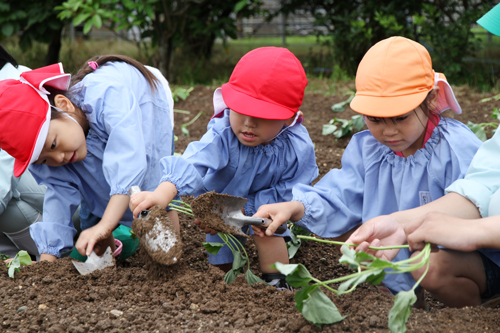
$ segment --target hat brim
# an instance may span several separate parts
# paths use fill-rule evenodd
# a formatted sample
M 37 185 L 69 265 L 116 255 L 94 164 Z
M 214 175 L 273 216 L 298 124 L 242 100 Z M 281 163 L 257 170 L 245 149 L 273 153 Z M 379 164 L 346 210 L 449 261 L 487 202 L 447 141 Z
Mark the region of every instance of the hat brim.
M 286 120 L 294 117 L 298 110 L 294 111 L 283 107 L 282 106 L 258 99 L 242 93 L 234 89 L 230 84 L 226 83 L 221 88 L 222 96 L 225 103 L 230 109 L 238 113 L 257 118 L 276 120 Z
M 477 22 L 480 25 L 485 29 L 490 32 L 498 36 L 500 36 L 500 4 L 498 4 L 480 18 Z
M 403 115 L 414 110 L 423 102 L 429 91 L 424 91 L 419 93 L 408 95 L 391 97 L 385 96 L 379 96 L 355 95 L 350 104 L 351 109 L 366 116 L 388 118 L 386 117 L 395 117 Z

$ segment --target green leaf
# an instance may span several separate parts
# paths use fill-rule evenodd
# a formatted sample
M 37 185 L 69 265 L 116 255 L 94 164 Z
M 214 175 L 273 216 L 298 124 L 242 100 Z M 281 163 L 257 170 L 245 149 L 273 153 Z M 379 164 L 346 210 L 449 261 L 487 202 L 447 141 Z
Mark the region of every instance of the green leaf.
M 240 1 L 236 4 L 234 8 L 234 12 L 237 13 L 246 6 L 247 2 L 247 0 L 242 0 Z
M 353 287 L 355 288 L 358 285 L 367 281 L 370 277 L 375 277 L 371 279 L 377 281 L 378 281 L 380 277 L 381 276 L 382 276 L 382 280 L 385 275 L 385 273 L 383 269 L 379 269 L 375 270 L 372 270 L 364 271 L 363 274 L 354 277 L 350 279 L 345 281 L 339 286 L 338 291 L 338 296 L 339 296 L 345 293 L 345 292 Z
M 208 253 L 215 255 L 217 255 L 217 254 L 219 251 L 224 245 L 224 243 L 203 242 L 202 242 L 203 247 L 204 246 Z
M 101 16 L 96 14 L 96 15 L 93 16 L 92 20 L 95 27 L 99 29 L 102 25 L 102 21 Z
M 337 126 L 336 125 L 324 124 L 323 127 L 322 131 L 322 135 L 328 135 L 333 133 L 337 130 Z
M 89 13 L 82 13 L 78 15 L 73 19 L 73 25 L 76 26 L 77 26 L 83 22 L 87 20 L 88 16 L 89 18 L 91 14 Z
M 21 250 L 16 255 L 12 261 L 6 265 L 9 269 L 8 268 L 8 273 L 9 277 L 14 278 L 14 275 L 15 271 L 21 272 L 20 271 L 21 264 L 22 265 L 31 265 L 32 261 L 30 256 L 27 251 Z
M 224 277 L 224 280 L 226 284 L 230 284 L 230 283 L 234 282 L 234 281 L 239 273 L 240 272 L 237 272 L 232 269 L 229 271 L 228 271 Z
M 233 253 L 233 262 L 232 269 L 235 270 L 241 270 L 241 272 L 243 272 L 243 268 L 247 263 L 247 258 L 243 256 L 241 252 L 237 251 L 232 251 Z
M 10 23 L 3 23 L 2 26 L 1 30 L 3 35 L 7 37 L 11 36 L 14 32 L 14 26 Z
M 358 131 L 360 131 L 365 125 L 365 123 L 363 119 L 362 115 L 354 115 L 356 116 L 352 116 L 352 122 L 354 126 L 354 128 Z
M 394 301 L 394 304 L 389 313 L 388 325 L 391 331 L 391 332 L 395 332 L 402 333 L 406 331 L 406 323 L 408 319 L 411 314 L 411 306 L 416 302 L 417 298 L 413 290 L 408 291 L 402 291 L 397 294 Z
M 83 33 L 85 34 L 89 33 L 92 28 L 93 22 L 93 20 L 88 20 L 85 24 L 83 29 Z
M 189 130 L 188 130 L 186 125 L 184 124 L 182 125 L 181 126 L 181 131 L 184 136 L 188 136 L 189 137 L 190 135 Z
M 340 263 L 347 263 L 351 269 L 355 269 L 355 268 L 359 267 L 359 263 L 356 259 L 356 253 L 355 249 L 351 248 L 344 244 L 341 249 L 341 250 L 343 254 L 341 258 L 339 260 Z
M 247 269 L 245 273 L 245 277 L 249 285 L 251 285 L 255 283 L 262 282 L 264 281 L 262 280 L 258 277 L 249 269 Z
M 482 141 L 486 141 L 487 137 L 485 132 L 484 127 L 479 124 L 476 124 L 470 121 L 468 121 L 467 125 L 472 132 Z
M 278 270 L 283 274 L 287 276 L 286 280 L 289 285 L 295 288 L 300 287 L 307 286 L 312 279 L 311 275 L 305 267 L 304 265 L 300 264 L 284 264 L 276 262 L 272 267 Z
M 305 319 L 317 325 L 326 324 L 332 324 L 343 320 L 346 316 L 342 316 L 335 305 L 322 291 L 317 285 L 313 285 L 301 289 L 297 291 L 295 297 L 296 303 L 296 307 L 303 315 Z

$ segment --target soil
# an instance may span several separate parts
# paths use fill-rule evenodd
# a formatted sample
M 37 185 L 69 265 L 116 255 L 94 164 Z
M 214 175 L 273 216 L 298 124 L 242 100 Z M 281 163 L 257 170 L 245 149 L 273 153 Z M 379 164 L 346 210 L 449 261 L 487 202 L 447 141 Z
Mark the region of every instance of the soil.
M 249 237 L 241 231 L 241 226 L 239 228 L 231 224 L 226 224 L 224 218 L 226 209 L 226 214 L 230 214 L 227 210 L 228 203 L 233 200 L 237 200 L 242 198 L 225 194 L 220 194 L 213 191 L 199 195 L 191 201 L 191 207 L 194 215 L 202 224 L 219 232 L 228 233 L 238 236 Z M 243 197 L 243 204 L 247 202 Z
M 352 293 L 338 297 L 326 292 L 346 318 L 342 322 L 320 328 L 306 321 L 295 308 L 294 292 L 277 290 L 263 283 L 248 286 L 243 276 L 239 276 L 233 284 L 226 285 L 223 280 L 223 272 L 209 265 L 206 252 L 203 247 L 204 235 L 193 222 L 193 218 L 181 214 L 181 234 L 183 245 L 183 255 L 175 265 L 165 266 L 157 264 L 141 248 L 136 254 L 112 267 L 81 276 L 68 258 L 60 259 L 52 263 L 42 262 L 22 268 L 14 279 L 8 278 L 6 266 L 0 264 L 0 332 L 243 332 L 388 332 L 387 315 L 393 304 L 393 297 L 370 285 L 361 285 Z M 447 308 L 426 294 L 430 312 L 413 308 L 407 326 L 409 332 L 500 332 L 500 317 L 498 309 L 478 307 L 457 309 Z M 346 96 L 307 93 L 301 110 L 305 113 L 305 124 L 316 146 L 316 155 L 321 177 L 332 168 L 341 166 L 340 159 L 349 137 L 335 141 L 332 136 L 321 136 L 322 126 L 335 116 L 349 120 L 354 113 L 349 109 L 341 113 L 333 113 L 330 109 L 331 105 L 345 100 Z M 212 89 L 200 86 L 194 89 L 188 99 L 176 104 L 176 108 L 191 111 L 191 115 L 176 113 L 176 124 L 186 123 L 200 111 L 204 111 L 205 115 L 188 127 L 191 137 L 182 136 L 179 125 L 176 129 L 176 152 L 182 152 L 190 141 L 199 139 L 206 130 L 206 125 L 212 112 Z M 338 263 L 339 253 L 335 247 L 310 241 L 303 244 L 291 262 L 304 264 L 314 277 L 325 280 L 349 274 L 348 269 Z M 489 122 L 496 101 L 480 103 L 481 99 L 493 94 L 479 94 L 466 87 L 459 87 L 454 89 L 464 112 L 456 118 L 464 122 Z M 250 239 L 247 248 L 253 271 L 259 273 L 255 245 Z

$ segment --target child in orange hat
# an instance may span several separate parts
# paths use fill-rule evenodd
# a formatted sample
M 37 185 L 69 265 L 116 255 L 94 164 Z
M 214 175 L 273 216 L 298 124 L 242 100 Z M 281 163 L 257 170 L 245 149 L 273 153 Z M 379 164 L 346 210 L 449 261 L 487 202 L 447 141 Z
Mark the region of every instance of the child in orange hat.
M 248 199 L 244 209 L 246 215 L 252 215 L 263 204 L 285 201 L 291 199 L 292 187 L 296 184 L 310 184 L 318 175 L 313 144 L 305 127 L 301 125 L 301 106 L 307 81 L 304 70 L 299 60 L 287 48 L 263 47 L 251 51 L 242 57 L 234 69 L 229 81 L 214 92 L 214 116 L 209 123 L 207 133 L 198 141 L 190 143 L 182 157 L 170 156 L 162 159 L 163 169 L 162 182 L 154 192 L 141 192 L 131 196 L 131 205 L 134 215 L 154 205 L 166 207 L 175 195 L 197 195 L 210 191 L 243 197 Z M 262 239 L 255 239 L 263 280 L 280 289 L 288 288 L 283 275 L 269 267 L 276 262 L 288 263 L 288 255 L 285 242 L 291 235 L 287 228 L 285 233 Z M 228 272 L 232 265 L 233 257 L 229 248 L 225 246 L 215 255 L 209 254 L 209 262 Z M 207 235 L 207 242 L 222 242 L 218 235 Z
M 422 45 L 404 37 L 391 37 L 376 44 L 367 52 L 359 65 L 356 78 L 357 93 L 351 103 L 351 108 L 363 115 L 368 129 L 353 136 L 342 156 L 342 169 L 333 169 L 313 186 L 298 185 L 293 188 L 293 198 L 291 202 L 262 206 L 254 216 L 271 217 L 273 221 L 266 234 L 272 233 L 275 227 L 288 220 L 313 233 L 322 237 L 346 240 L 356 227 L 373 217 L 423 205 L 444 195 L 446 189 L 454 180 L 464 177 L 470 162 L 481 142 L 465 125 L 455 120 L 442 118 L 439 113 L 450 108 L 458 114 L 462 111 L 443 75 L 434 72 L 429 54 Z M 415 281 L 410 273 L 402 274 L 387 274 L 383 282 L 392 293 L 412 289 Z M 409 251 L 401 250 L 395 260 L 409 259 Z
M 481 305 L 495 308 L 500 302 L 500 244 L 499 240 L 500 230 L 499 218 L 500 214 L 500 167 L 499 160 L 500 132 L 497 131 L 490 140 L 483 143 L 474 157 L 464 178 L 456 181 L 446 189 L 447 194 L 425 206 L 380 217 L 368 221 L 350 238 L 349 242 L 359 244 L 366 249 L 367 244 L 396 245 L 408 242 L 412 250 L 422 250 L 425 241 L 447 247 L 431 254 L 431 265 L 429 271 L 421 284 L 435 297 L 446 305 L 456 307 Z M 476 22 L 487 30 L 500 36 L 500 5 L 497 5 Z M 379 251 L 377 255 L 392 258 L 395 252 Z M 419 278 L 424 270 L 414 272 L 414 278 Z
M 30 234 L 36 244 L 41 260 L 54 260 L 73 248 L 73 238 L 76 232 L 71 217 L 79 205 L 87 212 L 86 218 L 80 222 L 82 231 L 76 243 L 76 248 L 82 256 L 89 255 L 94 249 L 97 254 L 103 253 L 109 246 L 117 254 L 122 246 L 114 240 L 112 232 L 120 223 L 130 227 L 133 215 L 128 209 L 129 197 L 126 193 L 133 184 L 146 189 L 154 189 L 162 175 L 158 160 L 173 153 L 173 103 L 167 81 L 156 68 L 149 68 L 128 57 L 110 55 L 90 59 L 71 81 L 71 75 L 64 73 L 61 63 L 22 73 L 19 80 L 0 80 L 0 147 L 15 158 L 14 175 L 19 176 L 28 168 L 39 183 L 47 186 L 43 208 L 43 220 L 30 225 Z M 175 220 L 177 214 L 173 211 L 170 216 Z

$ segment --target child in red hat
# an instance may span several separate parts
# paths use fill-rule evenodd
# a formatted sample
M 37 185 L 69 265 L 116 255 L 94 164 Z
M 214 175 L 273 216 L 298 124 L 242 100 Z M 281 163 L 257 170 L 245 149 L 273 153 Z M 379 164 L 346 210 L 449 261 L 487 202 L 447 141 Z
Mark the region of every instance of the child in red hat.
M 208 124 L 208 131 L 199 141 L 190 143 L 182 157 L 169 156 L 162 159 L 163 171 L 162 182 L 154 192 L 142 192 L 131 196 L 131 205 L 134 215 L 154 205 L 166 206 L 177 195 L 197 195 L 210 191 L 243 197 L 249 199 L 244 208 L 245 214 L 251 216 L 263 204 L 290 200 L 294 184 L 310 184 L 318 175 L 313 144 L 305 127 L 300 124 L 302 120 L 300 109 L 307 81 L 303 67 L 297 58 L 285 48 L 265 47 L 251 51 L 242 57 L 234 69 L 229 81 L 214 92 L 214 116 Z M 291 235 L 288 230 L 283 234 L 274 237 L 255 239 L 264 280 L 280 289 L 287 287 L 284 277 L 269 267 L 276 262 L 289 263 L 285 240 Z M 216 256 L 209 253 L 209 261 L 226 271 L 230 269 L 234 258 L 226 245 Z M 207 242 L 222 242 L 217 235 L 207 235 Z
M 0 147 L 15 158 L 14 175 L 19 177 L 30 165 L 30 171 L 38 182 L 47 186 L 44 200 L 43 221 L 30 225 L 30 234 L 36 244 L 42 260 L 54 260 L 72 248 L 75 232 L 71 218 L 80 203 L 88 218 L 81 221 L 82 231 L 75 246 L 81 255 L 89 255 L 94 249 L 97 254 L 103 253 L 108 246 L 115 250 L 115 242 L 111 232 L 121 223 L 130 226 L 133 218 L 128 206 L 129 202 L 128 189 L 135 184 L 151 190 L 156 187 L 162 175 L 158 160 L 173 153 L 173 103 L 167 82 L 157 69 L 149 68 L 128 57 L 111 55 L 91 58 L 70 82 L 71 76 L 63 71 L 61 63 L 22 73 L 19 80 L 5 80 L 0 82 Z M 169 214 L 178 224 L 177 215 L 173 212 Z

